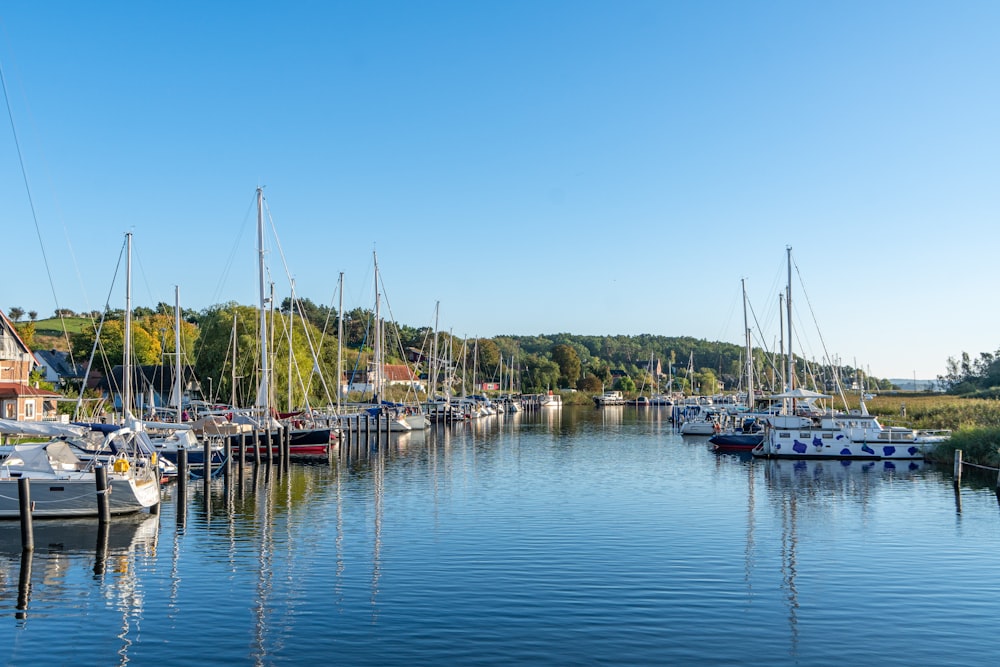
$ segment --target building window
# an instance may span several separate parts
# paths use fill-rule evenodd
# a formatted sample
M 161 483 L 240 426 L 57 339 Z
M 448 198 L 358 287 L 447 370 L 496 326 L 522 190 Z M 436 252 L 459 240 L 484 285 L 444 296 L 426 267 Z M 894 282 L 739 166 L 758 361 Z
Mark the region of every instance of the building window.
M 4 410 L 5 418 L 10 419 L 16 419 L 15 410 L 15 403 L 11 402 L 5 402 L 5 406 Z
M 35 400 L 27 400 L 25 403 L 25 419 L 33 419 L 35 416 Z

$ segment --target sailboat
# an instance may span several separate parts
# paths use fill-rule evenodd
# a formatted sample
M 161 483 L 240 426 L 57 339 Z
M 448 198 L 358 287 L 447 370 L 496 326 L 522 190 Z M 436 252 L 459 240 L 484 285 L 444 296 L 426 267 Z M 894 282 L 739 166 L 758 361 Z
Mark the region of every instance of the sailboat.
M 741 416 L 738 412 L 734 418 L 738 421 L 733 427 L 715 434 L 708 440 L 716 451 L 750 451 L 762 443 L 764 438 L 764 425 L 751 414 L 754 409 L 753 358 L 751 329 L 749 327 L 747 313 L 747 300 L 745 280 L 741 280 L 743 299 L 745 350 L 744 376 L 746 383 L 748 413 Z
M 175 347 L 173 378 L 173 385 L 170 402 L 174 408 L 174 422 L 150 422 L 145 425 L 151 434 L 150 440 L 162 458 L 176 465 L 178 460 L 178 452 L 184 449 L 187 453 L 187 463 L 194 468 L 203 467 L 205 463 L 204 444 L 198 440 L 191 424 L 183 422 L 183 394 L 182 390 L 183 370 L 181 355 L 180 323 L 181 319 L 179 287 L 175 287 L 174 331 Z M 219 441 L 210 445 L 210 465 L 216 466 L 224 462 L 225 456 L 223 444 Z
M 251 423 L 257 430 L 256 440 L 259 447 L 271 446 L 271 454 L 279 454 L 280 443 L 287 428 L 289 441 L 288 453 L 292 456 L 316 456 L 328 454 L 333 431 L 330 427 L 318 428 L 297 427 L 294 423 L 277 421 L 271 400 L 271 362 L 269 348 L 268 319 L 267 306 L 274 297 L 268 293 L 266 279 L 264 218 L 263 207 L 263 189 L 259 186 L 256 191 L 257 211 L 257 243 L 258 265 L 260 367 L 260 381 L 257 391 L 256 403 L 251 416 L 245 411 L 234 412 L 233 421 L 239 423 Z M 228 436 L 232 444 L 238 446 L 241 436 L 236 434 Z
M 126 304 L 124 326 L 124 366 L 122 400 L 123 425 L 105 435 L 93 454 L 81 458 L 66 440 L 67 434 L 63 433 L 46 442 L 15 445 L 0 465 L 0 518 L 16 518 L 20 516 L 18 480 L 24 477 L 31 480 L 30 493 L 34 507 L 32 517 L 98 516 L 96 466 L 108 463 L 107 475 L 109 508 L 112 515 L 133 513 L 156 506 L 160 501 L 160 474 L 154 450 L 141 422 L 132 414 L 131 311 L 131 233 L 127 233 Z M 29 427 L 17 422 L 7 424 L 8 434 Z
M 862 397 L 860 409 L 844 413 L 831 410 L 821 412 L 815 411 L 805 414 L 794 406 L 798 404 L 811 405 L 814 401 L 833 397 L 794 385 L 794 361 L 792 340 L 791 247 L 787 247 L 788 279 L 786 305 L 788 312 L 787 383 L 785 391 L 769 398 L 783 401 L 785 408 L 781 414 L 769 416 L 769 431 L 762 443 L 753 449 L 753 456 L 769 458 L 825 459 L 889 459 L 918 460 L 924 458 L 925 451 L 951 436 L 946 432 L 926 432 L 900 427 L 884 427 L 875 416 L 869 413 Z
M 375 300 L 373 343 L 373 353 L 369 371 L 372 382 L 372 402 L 375 406 L 368 409 L 368 413 L 374 416 L 386 416 L 388 420 L 388 427 L 391 432 L 408 432 L 412 430 L 424 430 L 430 425 L 430 421 L 415 399 L 411 404 L 390 402 L 384 399 L 387 385 L 385 355 L 387 340 L 384 323 L 381 314 L 380 276 L 377 255 L 373 252 Z M 410 372 L 408 367 L 404 370 L 408 376 Z

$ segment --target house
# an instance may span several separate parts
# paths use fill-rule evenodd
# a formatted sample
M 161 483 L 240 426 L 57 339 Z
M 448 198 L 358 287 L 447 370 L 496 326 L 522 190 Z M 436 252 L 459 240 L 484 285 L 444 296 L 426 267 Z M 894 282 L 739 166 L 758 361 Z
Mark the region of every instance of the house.
M 425 384 L 406 364 L 383 364 L 383 379 L 386 387 L 402 385 L 409 385 L 416 391 L 425 391 Z M 346 381 L 348 392 L 370 393 L 374 391 L 374 374 L 371 370 L 363 371 L 359 370 L 348 373 Z
M 35 356 L 38 363 L 38 369 L 43 375 L 45 381 L 60 387 L 73 386 L 78 388 L 83 380 L 85 372 L 84 366 L 80 364 L 74 364 L 68 352 L 52 349 L 36 351 Z
M 40 421 L 45 418 L 54 418 L 57 412 L 58 393 L 33 386 L 30 382 L 30 374 L 36 364 L 36 359 L 29 347 L 24 343 L 13 324 L 1 310 L 0 313 L 0 418 L 30 421 Z
M 152 413 L 156 408 L 176 407 L 177 401 L 173 396 L 174 388 L 174 367 L 169 365 L 143 365 L 132 367 L 132 381 L 133 403 L 137 409 L 144 413 Z M 121 394 L 124 383 L 124 366 L 116 365 L 108 376 L 98 369 L 92 369 L 86 387 L 99 390 L 102 395 L 112 399 L 115 410 L 121 410 Z M 201 387 L 190 367 L 185 366 L 181 372 L 182 395 L 182 405 L 189 403 L 192 392 L 201 392 Z

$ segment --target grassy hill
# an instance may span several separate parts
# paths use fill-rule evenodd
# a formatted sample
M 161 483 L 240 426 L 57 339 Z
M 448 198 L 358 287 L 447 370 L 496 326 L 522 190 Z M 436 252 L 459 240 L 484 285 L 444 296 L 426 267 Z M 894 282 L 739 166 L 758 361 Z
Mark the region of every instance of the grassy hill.
M 31 345 L 33 349 L 41 350 L 52 349 L 63 351 L 68 351 L 67 338 L 63 328 L 70 334 L 76 333 L 93 326 L 90 319 L 74 317 L 65 319 L 52 318 L 35 321 L 35 333 Z
M 36 335 L 40 334 L 48 336 L 62 336 L 64 332 L 64 326 L 67 333 L 80 333 L 86 327 L 92 327 L 91 320 L 84 318 L 74 317 L 65 319 L 52 318 L 35 321 L 35 327 Z

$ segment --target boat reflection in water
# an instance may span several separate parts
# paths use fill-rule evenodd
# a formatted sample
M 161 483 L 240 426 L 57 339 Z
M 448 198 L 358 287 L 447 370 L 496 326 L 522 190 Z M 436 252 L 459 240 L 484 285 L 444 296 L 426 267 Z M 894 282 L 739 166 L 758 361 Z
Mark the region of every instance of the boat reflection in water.
M 887 480 L 911 478 L 928 468 L 923 460 L 897 460 L 883 459 L 879 460 L 825 459 L 769 459 L 765 464 L 765 477 L 769 488 L 776 490 L 789 489 L 798 489 L 816 491 L 841 491 L 846 495 L 867 495 L 875 484 L 881 484 Z
M 14 615 L 23 624 L 28 622 L 30 608 L 49 608 L 49 598 L 60 600 L 73 580 L 81 575 L 100 582 L 102 591 L 101 600 L 123 613 L 122 626 L 126 633 L 132 618 L 142 616 L 143 598 L 137 585 L 132 560 L 138 554 L 155 555 L 159 518 L 156 514 L 137 514 L 115 519 L 106 525 L 91 519 L 45 520 L 33 522 L 34 551 L 22 550 L 20 522 L 0 522 L 0 580 L 12 581 L 17 571 L 18 593 Z M 72 566 L 87 563 L 86 572 L 79 572 Z M 93 554 L 93 561 L 78 556 Z M 127 637 L 123 637 L 123 647 L 130 643 Z

